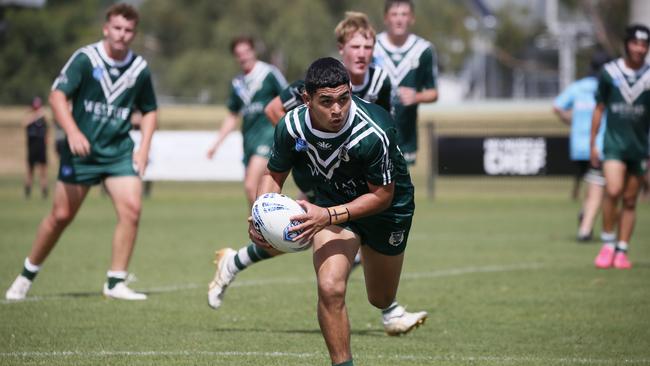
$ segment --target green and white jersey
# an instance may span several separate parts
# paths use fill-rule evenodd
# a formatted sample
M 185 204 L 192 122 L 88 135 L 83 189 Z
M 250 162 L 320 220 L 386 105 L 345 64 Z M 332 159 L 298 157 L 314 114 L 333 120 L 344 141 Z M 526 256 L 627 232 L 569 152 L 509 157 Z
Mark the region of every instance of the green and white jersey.
M 395 144 L 396 132 L 391 116 L 382 108 L 362 100 L 356 97 L 352 97 L 348 118 L 340 131 L 334 133 L 317 130 L 312 124 L 308 108 L 304 105 L 294 109 L 285 115 L 276 128 L 273 147 L 268 167 L 271 171 L 286 172 L 292 169 L 299 172 L 301 176 L 309 177 L 315 192 L 315 203 L 321 206 L 329 206 L 347 203 L 368 192 L 368 183 L 379 186 L 395 183 L 394 197 L 390 208 L 379 215 L 411 214 L 414 210 L 413 195 L 414 191 L 405 161 L 399 149 Z
M 286 80 L 276 67 L 258 60 L 252 70 L 248 74 L 236 76 L 232 81 L 230 95 L 226 105 L 231 112 L 241 114 L 243 118 L 242 131 L 244 141 L 245 161 L 247 155 L 255 154 L 262 155 L 268 154 L 273 138 L 274 127 L 264 113 L 265 106 L 274 98 L 279 95 L 286 86 Z M 258 151 L 258 147 L 266 149 L 266 152 Z
M 391 111 L 391 95 L 392 87 L 387 73 L 379 67 L 374 66 L 370 66 L 365 76 L 363 84 L 358 86 L 352 85 L 352 94 L 368 102 L 376 104 L 382 107 L 389 112 Z M 305 89 L 305 85 L 304 80 L 296 80 L 281 92 L 280 97 L 285 113 L 303 104 L 302 95 Z
M 606 106 L 607 122 L 603 147 L 605 159 L 640 160 L 646 159 L 648 155 L 648 136 L 650 125 L 650 64 L 645 64 L 638 70 L 633 70 L 627 67 L 623 59 L 619 58 L 606 64 L 600 76 L 596 96 L 597 103 L 602 103 Z
M 388 73 L 393 89 L 392 101 L 393 115 L 398 127 L 398 144 L 405 154 L 417 151 L 417 104 L 406 106 L 402 105 L 397 94 L 397 88 L 402 86 L 412 88 L 419 92 L 426 89 L 435 89 L 437 85 L 437 59 L 435 49 L 431 43 L 413 34 L 409 35 L 403 46 L 397 47 L 390 43 L 387 32 L 378 33 L 373 54 L 375 63 Z
M 360 85 L 352 85 L 352 94 L 368 102 L 376 104 L 384 108 L 386 111 L 391 112 L 391 107 L 392 87 L 390 79 L 387 72 L 377 66 L 370 66 L 364 78 L 364 82 Z
M 288 112 L 299 106 L 305 103 L 302 98 L 302 95 L 305 90 L 305 84 L 304 80 L 300 79 L 293 82 L 282 91 L 279 96 L 283 106 L 284 111 Z
M 129 135 L 132 126 L 130 119 L 133 109 L 139 110 L 144 114 L 157 109 L 156 98 L 146 60 L 130 51 L 123 61 L 112 60 L 106 53 L 102 41 L 78 49 L 66 63 L 52 86 L 52 90 L 60 90 L 72 101 L 72 115 L 80 130 L 90 142 L 91 154 L 87 157 L 74 157 L 73 160 L 83 160 L 87 162 L 107 163 L 119 160 L 133 153 L 134 144 Z

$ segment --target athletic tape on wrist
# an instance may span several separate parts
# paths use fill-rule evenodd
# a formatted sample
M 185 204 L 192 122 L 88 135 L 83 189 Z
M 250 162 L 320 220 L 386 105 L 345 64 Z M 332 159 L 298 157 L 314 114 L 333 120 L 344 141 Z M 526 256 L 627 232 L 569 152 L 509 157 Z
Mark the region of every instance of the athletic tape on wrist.
M 344 223 L 350 221 L 350 214 L 348 208 L 342 205 L 336 206 L 327 208 L 329 215 L 330 225 Z

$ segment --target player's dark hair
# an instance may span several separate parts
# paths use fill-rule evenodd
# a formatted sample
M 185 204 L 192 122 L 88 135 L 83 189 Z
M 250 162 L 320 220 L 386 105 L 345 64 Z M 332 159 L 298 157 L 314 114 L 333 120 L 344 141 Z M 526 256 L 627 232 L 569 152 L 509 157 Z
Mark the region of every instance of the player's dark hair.
M 642 24 L 632 24 L 625 28 L 624 41 L 626 43 L 632 40 L 638 40 L 636 39 L 642 40 L 646 42 L 650 42 L 650 29 Z
M 598 75 L 601 69 L 605 64 L 611 60 L 611 57 L 603 50 L 596 50 L 592 56 L 590 62 L 590 68 L 589 75 L 593 76 Z
M 623 38 L 624 42 L 624 48 L 626 55 L 628 52 L 628 43 L 633 40 L 640 40 L 644 41 L 650 45 L 650 29 L 642 24 L 632 24 L 627 26 L 625 30 Z
M 319 88 L 335 88 L 341 85 L 350 83 L 349 75 L 344 65 L 337 59 L 330 57 L 326 57 L 318 59 L 311 64 L 308 69 L 305 78 L 305 90 L 311 97 Z
M 409 6 L 412 13 L 413 12 L 415 11 L 415 5 L 413 1 L 411 0 L 386 0 L 385 3 L 384 10 L 384 14 L 388 13 L 388 12 L 394 5 L 398 5 L 405 4 Z
M 136 9 L 132 6 L 128 4 L 123 3 L 119 3 L 111 6 L 107 9 L 105 18 L 108 23 L 111 17 L 121 15 L 126 19 L 130 21 L 134 21 L 137 26 L 139 19 L 139 15 Z
M 254 40 L 251 36 L 245 35 L 240 35 L 233 38 L 230 43 L 230 48 L 231 54 L 234 54 L 234 51 L 237 45 L 241 43 L 245 43 L 249 45 L 252 49 L 255 49 L 255 44 Z

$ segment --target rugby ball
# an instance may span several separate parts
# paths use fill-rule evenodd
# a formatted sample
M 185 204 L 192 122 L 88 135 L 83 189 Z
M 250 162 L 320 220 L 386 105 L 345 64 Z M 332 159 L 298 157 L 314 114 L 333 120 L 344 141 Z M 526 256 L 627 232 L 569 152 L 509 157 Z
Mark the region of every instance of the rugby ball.
M 299 225 L 302 221 L 292 220 L 289 218 L 305 213 L 305 211 L 297 202 L 285 195 L 277 193 L 267 193 L 257 198 L 252 207 L 252 221 L 255 228 L 273 248 L 283 252 L 289 253 L 301 251 L 307 249 L 311 246 L 311 242 L 291 241 L 302 232 L 300 231 L 288 231 L 294 226 Z

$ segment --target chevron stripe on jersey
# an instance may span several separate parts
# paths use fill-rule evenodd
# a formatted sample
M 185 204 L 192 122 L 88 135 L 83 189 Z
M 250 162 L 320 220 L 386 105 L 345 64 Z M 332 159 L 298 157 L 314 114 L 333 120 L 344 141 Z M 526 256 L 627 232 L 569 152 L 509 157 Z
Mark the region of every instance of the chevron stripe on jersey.
M 274 66 L 258 60 L 252 70 L 247 75 L 240 75 L 233 79 L 232 84 L 237 94 L 244 103 L 246 105 L 250 104 L 254 96 L 262 87 L 265 80 L 269 73 L 273 73 L 274 75 L 281 85 L 286 85 L 286 81 L 283 75 Z
M 377 135 L 382 143 L 383 150 L 382 163 L 382 168 L 383 184 L 385 185 L 390 184 L 393 180 L 391 172 L 392 171 L 390 155 L 389 149 L 390 141 L 384 130 L 378 125 L 360 108 L 356 110 L 359 117 L 366 123 L 370 125 L 369 132 L 362 136 L 364 137 L 372 133 Z M 356 138 L 349 144 L 352 146 L 356 145 L 362 138 L 361 136 Z
M 388 76 L 388 73 L 381 68 L 376 66 L 370 66 L 364 78 L 363 84 L 358 86 L 352 86 L 352 90 L 353 94 L 368 102 L 374 103 L 377 99 L 385 80 Z
M 140 73 L 147 67 L 147 62 L 141 56 L 137 56 L 132 63 L 133 54 L 130 50 L 124 61 L 116 62 L 109 58 L 106 54 L 101 41 L 99 42 L 82 48 L 73 54 L 62 70 L 61 74 L 64 74 L 72 61 L 80 53 L 86 54 L 94 69 L 100 69 L 102 74 L 95 78 L 99 83 L 103 92 L 107 104 L 111 104 L 128 88 L 132 87 Z M 109 68 L 124 66 L 128 64 L 130 61 L 131 63 L 129 67 L 121 73 L 121 75 L 113 82 L 108 71 Z M 51 89 L 55 89 L 60 79 L 57 79 Z
M 303 104 L 302 94 L 305 88 L 304 80 L 297 80 L 284 89 L 280 95 L 281 100 L 285 111 L 289 111 Z
M 614 81 L 625 101 L 629 104 L 633 104 L 636 99 L 645 91 L 650 89 L 650 65 L 646 64 L 637 72 L 637 71 L 629 69 L 625 64 L 624 60 L 620 58 L 605 65 L 604 67 Z
M 376 57 L 381 59 L 381 66 L 388 74 L 391 80 L 391 83 L 395 86 L 399 85 L 415 65 L 418 65 L 420 57 L 425 50 L 431 47 L 431 43 L 413 34 L 409 35 L 405 44 L 400 47 L 395 47 L 388 41 L 388 37 L 386 33 L 380 33 L 377 37 L 374 53 Z
M 320 131 L 313 128 L 308 111 L 304 111 L 305 127 L 308 131 L 304 130 L 299 117 L 300 111 L 307 107 L 304 105 L 290 111 L 285 118 L 285 123 L 289 134 L 295 139 L 299 138 L 305 141 L 307 145 L 307 155 L 313 166 L 319 174 L 326 178 L 331 179 L 335 171 L 345 159 L 346 154 L 363 140 L 375 134 L 381 143 L 383 148 L 383 161 L 382 165 L 383 185 L 389 184 L 393 181 L 390 169 L 389 140 L 384 131 L 365 113 L 352 101 L 347 121 L 340 131 L 333 133 Z M 332 152 L 328 155 L 328 151 L 321 151 L 307 138 L 307 133 L 332 144 Z

